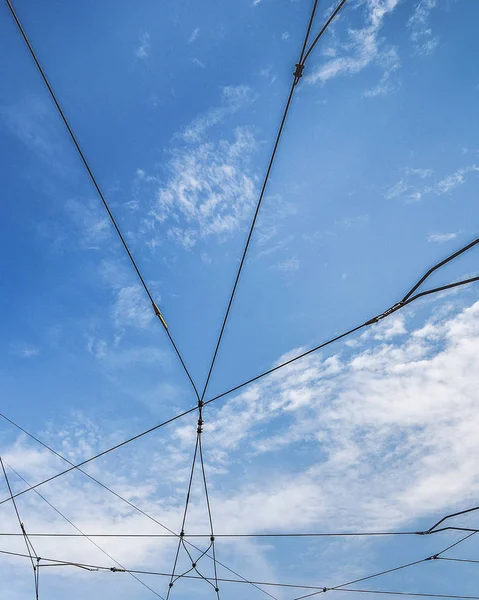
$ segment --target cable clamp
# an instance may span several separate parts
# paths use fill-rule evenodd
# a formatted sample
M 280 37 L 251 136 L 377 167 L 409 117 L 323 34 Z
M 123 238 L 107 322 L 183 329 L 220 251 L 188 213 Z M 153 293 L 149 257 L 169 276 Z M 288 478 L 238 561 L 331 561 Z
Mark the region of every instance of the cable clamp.
M 110 570 L 112 572 L 126 572 L 126 570 L 121 568 L 113 567 L 111 567 Z
M 152 302 L 152 306 L 156 316 L 157 316 L 162 324 L 166 330 L 168 330 L 168 326 L 160 310 L 157 305 L 153 300 Z
M 302 76 L 304 68 L 304 64 L 300 63 L 296 63 L 296 68 L 293 74 L 297 81 L 298 80 L 302 77 Z
M 183 538 L 185 534 L 184 530 L 182 530 L 179 535 L 180 538 Z
M 200 434 L 201 434 L 203 430 L 202 427 L 204 423 L 204 421 L 200 418 L 199 420 L 198 418 L 198 422 L 197 433 Z
M 402 301 L 397 303 L 376 318 L 378 320 L 382 319 L 390 315 L 395 312 L 403 306 L 403 302 Z

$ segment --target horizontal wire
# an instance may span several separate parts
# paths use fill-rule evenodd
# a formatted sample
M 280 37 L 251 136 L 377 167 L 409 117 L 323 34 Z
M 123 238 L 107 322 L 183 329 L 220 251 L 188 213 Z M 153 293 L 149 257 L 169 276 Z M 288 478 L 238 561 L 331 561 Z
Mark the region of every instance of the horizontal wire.
M 424 532 L 362 532 L 360 533 L 295 533 L 237 534 L 214 534 L 214 538 L 300 538 L 304 537 L 308 538 L 313 537 L 362 537 L 385 536 L 423 536 Z M 61 533 L 54 532 L 50 533 L 29 533 L 29 537 L 63 537 L 67 538 L 74 537 L 82 537 L 86 534 L 89 537 L 122 538 L 177 538 L 178 534 L 103 534 L 101 533 L 85 534 Z M 189 534 L 185 533 L 182 537 L 187 538 L 210 538 L 212 533 L 198 534 Z M 9 536 L 13 537 L 23 535 L 20 533 L 0 532 L 0 536 Z
M 438 598 L 442 598 L 458 600 L 479 600 L 479 596 L 461 595 L 443 594 L 435 593 L 431 593 L 423 592 L 425 593 L 406 592 L 400 591 L 378 590 L 352 589 L 343 588 L 340 590 L 331 590 L 334 591 L 340 591 L 361 593 L 370 594 L 397 595 L 401 596 L 416 597 Z

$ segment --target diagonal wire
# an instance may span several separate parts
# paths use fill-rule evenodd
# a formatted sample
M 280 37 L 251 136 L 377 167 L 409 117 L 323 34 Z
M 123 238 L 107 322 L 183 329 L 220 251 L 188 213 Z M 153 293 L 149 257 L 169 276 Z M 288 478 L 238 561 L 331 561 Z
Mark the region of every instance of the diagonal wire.
M 199 429 L 198 437 L 199 441 L 199 451 L 202 475 L 209 519 L 211 536 L 210 539 L 212 546 L 213 560 L 214 570 L 215 586 L 214 586 L 217 597 L 218 600 L 220 599 L 218 584 L 217 567 L 215 543 L 215 536 L 214 532 L 211 508 L 206 477 L 203 455 L 202 446 L 202 438 L 201 429 Z
M 13 495 L 13 499 L 29 491 L 37 488 L 45 484 L 90 462 L 132 442 L 154 431 L 175 421 L 180 418 L 197 410 L 197 406 L 194 407 L 179 414 L 155 426 L 136 435 L 85 460 L 65 470 L 19 492 Z M 10 500 L 10 498 L 0 501 L 0 505 Z
M 8 422 L 61 459 L 72 466 L 107 491 L 153 522 L 167 531 L 174 537 L 179 537 L 179 535 L 152 516 L 133 503 L 122 496 L 82 469 L 72 463 L 72 462 L 25 429 L 10 419 L 4 414 L 0 413 L 0 417 L 4 418 Z M 278 600 L 273 595 L 247 579 L 237 572 L 220 561 L 216 560 L 219 565 L 237 577 L 241 578 L 244 583 L 250 584 L 257 589 L 274 600 Z M 201 549 L 187 540 L 184 542 L 196 550 L 201 552 Z M 197 411 L 197 407 L 193 407 L 189 412 Z M 212 560 L 211 554 L 205 555 Z
M 270 158 L 248 234 L 237 272 L 235 278 L 234 283 L 223 320 L 213 356 L 209 369 L 204 388 L 200 400 L 204 399 L 209 383 L 216 360 L 230 312 L 251 240 L 261 206 L 280 142 L 295 90 L 303 71 L 305 58 L 304 54 L 314 18 L 318 2 L 319 1 L 315 0 L 306 32 L 299 63 L 297 63 L 293 81 L 291 85 Z M 317 42 L 346 0 L 341 0 L 339 8 L 335 10 L 330 18 L 317 37 Z
M 456 600 L 479 600 L 479 596 L 430 593 L 420 593 L 399 591 L 381 590 L 374 590 L 350 588 L 328 588 L 316 585 L 293 584 L 276 582 L 268 582 L 261 581 L 255 582 L 261 585 L 286 588 L 297 588 L 318 590 L 318 593 L 325 593 L 330 591 L 351 592 L 371 594 L 397 595 L 413 597 L 440 598 L 452 598 Z M 156 576 L 170 577 L 170 574 L 161 572 L 136 570 L 120 570 L 110 567 L 81 563 L 77 562 L 63 561 L 51 558 L 45 558 L 44 560 L 52 563 L 43 566 L 71 566 L 85 569 L 91 571 L 131 572 Z M 196 580 L 203 579 L 211 583 L 212 578 L 204 577 L 201 573 L 198 576 L 185 574 L 183 577 Z M 29 555 L 0 550 L 0 553 L 14 556 L 28 558 Z M 231 583 L 243 584 L 245 581 L 223 578 L 219 578 L 219 581 Z M 445 558 L 441 560 L 448 560 L 456 562 L 479 563 L 479 561 L 466 560 L 460 559 L 447 559 Z
M 175 557 L 171 576 L 167 593 L 166 600 L 168 600 L 170 596 L 171 591 L 173 587 L 174 583 L 175 572 L 177 564 L 182 541 L 184 533 L 184 528 L 186 520 L 190 497 L 195 466 L 198 450 L 198 442 L 199 436 L 197 433 L 196 439 L 195 446 L 189 480 L 188 488 L 186 496 L 185 506 L 183 516 L 180 534 Z
M 204 402 L 205 405 L 209 404 L 267 376 L 293 363 L 355 333 L 360 330 L 370 326 L 391 315 L 419 298 L 464 285 L 479 281 L 479 277 L 475 277 L 435 288 L 430 289 L 412 296 L 406 300 L 398 302 L 389 309 L 357 326 L 330 339 L 286 361 L 251 378 Z
M 459 540 L 433 555 L 426 558 L 415 561 L 363 577 L 329 588 L 327 587 L 323 588 L 323 590 L 294 598 L 294 600 L 299 600 L 311 597 L 323 592 L 335 590 L 341 590 L 345 587 L 357 583 L 379 577 L 380 576 L 399 571 L 412 566 L 439 559 L 441 555 L 450 549 L 457 546 L 476 534 L 475 531 L 463 537 Z
M 33 559 L 33 554 L 38 561 L 38 555 L 29 539 L 19 513 L 13 494 L 7 474 L 5 469 L 4 462 L 0 456 L 0 462 L 4 476 L 11 498 L 15 511 L 18 521 L 25 543 L 32 567 L 33 571 L 34 578 L 35 594 L 36 600 L 38 600 L 38 571 Z
M 105 555 L 118 565 L 120 568 L 125 569 L 125 567 L 86 534 L 39 492 L 34 490 L 36 494 L 60 516 L 75 529 L 86 539 Z M 132 577 L 158 597 L 164 600 L 164 598 L 139 578 L 133 573 L 129 573 Z M 5 460 L 5 463 L 18 478 L 28 485 L 29 485 L 28 481 L 10 465 Z M 39 571 L 37 571 L 37 578 L 38 580 Z
M 469 279 L 444 286 L 427 290 L 409 298 L 404 303 L 400 302 L 384 312 L 353 328 L 339 335 L 264 372 L 204 402 L 200 400 L 203 406 L 207 405 L 236 391 L 313 353 L 362 329 L 370 326 L 391 315 L 417 299 L 424 296 L 429 295 L 455 287 L 468 284 L 472 282 L 479 281 L 479 277 L 474 277 Z M 116 445 L 67 469 L 28 488 L 14 495 L 15 498 L 27 492 L 90 462 L 127 444 L 197 410 L 199 405 L 197 405 L 183 412 Z M 9 498 L 0 501 L 0 505 L 10 500 Z
M 12 4 L 11 0 L 5 0 L 10 12 L 23 39 L 47 89 L 64 124 L 80 158 L 99 197 L 135 271 L 138 278 L 151 304 L 155 314 L 158 318 L 166 332 L 169 339 L 191 384 L 196 396 L 199 396 L 197 388 L 181 355 L 177 346 L 174 341 L 167 324 L 145 281 L 113 214 L 94 174 L 87 160 L 51 85 L 31 43 L 20 21 Z

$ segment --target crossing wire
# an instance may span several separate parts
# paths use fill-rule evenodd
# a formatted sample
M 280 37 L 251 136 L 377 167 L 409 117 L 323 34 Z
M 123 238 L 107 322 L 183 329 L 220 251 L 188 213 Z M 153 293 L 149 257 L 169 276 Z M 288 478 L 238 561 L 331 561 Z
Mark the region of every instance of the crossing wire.
M 170 533 L 173 538 L 179 535 L 151 515 L 107 486 L 84 470 L 75 465 L 69 460 L 48 445 L 2 413 L 0 413 L 0 416 L 16 428 L 24 433 L 39 444 L 83 474 L 91 480 L 141 514 Z M 216 562 L 222 567 L 237 577 L 240 577 L 243 582 L 250 584 L 264 594 L 276 600 L 276 598 L 255 584 L 251 582 L 236 571 L 217 559 Z M 201 552 L 200 548 L 187 540 L 184 542 L 196 550 Z M 190 412 L 196 411 L 197 407 L 193 407 Z M 208 554 L 205 555 L 212 560 L 212 557 Z M 34 486 L 28 489 L 32 489 L 36 486 Z
M 436 598 L 449 598 L 457 600 L 479 600 L 479 596 L 418 592 L 414 592 L 383 590 L 375 590 L 351 588 L 327 588 L 323 586 L 274 582 L 256 581 L 258 585 L 287 588 L 318 590 L 318 593 L 324 593 L 332 591 L 351 592 L 370 594 L 395 595 L 413 597 Z M 127 572 L 155 576 L 170 577 L 170 574 L 161 572 L 144 570 L 124 570 L 113 567 L 109 567 L 84 563 L 66 561 L 50 558 L 41 559 L 52 563 L 43 566 L 69 566 L 83 568 L 90 571 L 109 571 L 115 573 Z M 200 575 L 194 575 L 185 574 L 181 576 L 188 579 L 213 581 L 213 578 Z M 244 581 L 225 578 L 218 578 L 218 581 L 227 583 L 244 584 Z M 12 555 L 12 556 L 28 558 L 28 555 L 0 550 L 0 554 Z M 457 559 L 441 559 L 459 562 L 473 562 L 478 563 L 479 561 L 472 561 Z
M 37 490 L 34 490 L 37 495 L 47 504 L 61 517 L 79 532 L 80 536 L 86 539 L 105 555 L 118 565 L 120 568 L 125 569 L 125 567 L 86 534 L 78 527 Z M 129 573 L 132 577 L 156 596 L 164 600 L 164 598 L 149 586 L 133 573 Z M 29 485 L 28 481 L 10 465 L 5 460 L 5 463 L 16 476 L 26 484 Z M 39 568 L 37 568 L 37 589 L 38 587 Z
M 17 505 L 14 499 L 13 494 L 7 474 L 5 469 L 4 462 L 0 456 L 0 463 L 7 486 L 9 491 L 20 528 L 22 533 L 33 570 L 35 591 L 35 596 L 36 600 L 38 600 L 39 595 L 38 580 L 38 569 L 33 560 L 33 554 L 38 562 L 38 555 L 35 550 L 31 542 L 28 537 L 26 530 L 22 521 L 18 510 Z
M 103 193 L 95 176 L 64 112 L 34 49 L 26 33 L 12 4 L 11 0 L 5 0 L 10 12 L 47 89 L 63 122 L 81 160 L 97 193 L 122 244 L 141 284 L 152 306 L 154 312 L 163 326 L 166 333 L 197 397 L 198 397 L 198 391 L 181 354 L 172 336 L 168 326 L 138 266 Z

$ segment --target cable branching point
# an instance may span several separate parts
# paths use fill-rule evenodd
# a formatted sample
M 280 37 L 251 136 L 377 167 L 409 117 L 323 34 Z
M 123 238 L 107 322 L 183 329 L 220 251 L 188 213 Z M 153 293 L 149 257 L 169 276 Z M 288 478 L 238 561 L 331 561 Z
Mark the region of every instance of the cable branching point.
M 305 65 L 302 63 L 296 63 L 295 68 L 296 66 L 296 68 L 293 74 L 297 83 L 302 76 L 304 68 Z

